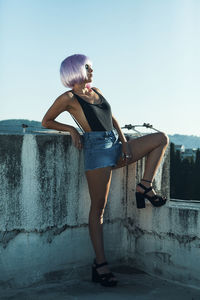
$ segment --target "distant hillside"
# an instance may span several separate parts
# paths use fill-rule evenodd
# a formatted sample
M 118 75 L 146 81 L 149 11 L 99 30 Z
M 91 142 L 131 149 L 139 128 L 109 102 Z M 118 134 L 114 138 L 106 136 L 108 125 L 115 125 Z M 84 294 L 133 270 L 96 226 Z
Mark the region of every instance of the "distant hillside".
M 0 133 L 23 133 L 23 129 L 22 124 L 28 125 L 28 128 L 26 128 L 26 132 L 45 131 L 49 130 L 43 127 L 42 128 L 41 122 L 36 121 L 32 120 L 22 119 L 10 119 L 6 120 L 0 121 Z M 170 139 L 170 141 L 177 145 L 177 144 L 181 144 L 185 146 L 185 148 L 200 148 L 200 137 L 192 135 L 185 135 L 175 134 L 173 135 L 168 135 Z
M 23 132 L 23 129 L 22 124 L 24 124 L 28 126 L 26 129 L 26 132 L 40 131 L 47 130 L 46 128 L 42 127 L 41 122 L 30 120 L 32 121 L 25 119 L 10 119 L 6 120 L 0 121 L 0 133 L 21 133 Z
M 170 143 L 171 142 L 177 145 L 181 145 L 180 144 L 185 146 L 185 148 L 200 148 L 200 137 L 192 135 L 185 135 L 176 134 L 172 135 L 168 135 L 170 139 Z

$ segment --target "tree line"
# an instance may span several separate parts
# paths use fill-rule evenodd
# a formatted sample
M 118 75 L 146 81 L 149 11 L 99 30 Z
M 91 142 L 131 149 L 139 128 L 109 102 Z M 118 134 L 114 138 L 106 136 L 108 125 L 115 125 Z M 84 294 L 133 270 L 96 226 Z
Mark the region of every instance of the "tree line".
M 170 184 L 171 198 L 187 200 L 200 200 L 200 149 L 197 150 L 195 160 L 186 158 L 182 160 L 181 158 L 180 151 L 175 151 L 175 145 L 172 143 L 170 143 Z

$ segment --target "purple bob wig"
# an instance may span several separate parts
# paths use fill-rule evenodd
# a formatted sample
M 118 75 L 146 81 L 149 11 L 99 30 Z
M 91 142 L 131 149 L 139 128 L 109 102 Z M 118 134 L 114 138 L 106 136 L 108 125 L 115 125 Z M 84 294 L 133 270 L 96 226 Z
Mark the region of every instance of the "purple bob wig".
M 88 57 L 84 55 L 80 54 L 75 54 L 73 55 L 68 57 L 62 61 L 60 68 L 60 77 L 62 82 L 65 87 L 68 87 L 73 88 L 74 84 L 80 84 L 84 82 L 87 78 L 87 74 L 85 66 L 85 64 L 89 64 L 92 65 L 92 63 Z

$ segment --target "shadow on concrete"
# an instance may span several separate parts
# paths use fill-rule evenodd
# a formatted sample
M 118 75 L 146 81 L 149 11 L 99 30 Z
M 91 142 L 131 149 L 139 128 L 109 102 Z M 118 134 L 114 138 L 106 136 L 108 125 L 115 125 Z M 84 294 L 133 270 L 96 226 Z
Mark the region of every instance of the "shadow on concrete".
M 25 288 L 9 288 L 5 286 L 0 286 L 0 300 L 64 300 L 91 299 L 104 299 L 102 300 L 111 299 L 121 299 L 125 300 L 129 299 L 144 300 L 175 300 L 179 299 L 184 300 L 200 300 L 200 290 L 194 288 L 188 287 L 154 277 L 149 275 L 142 271 L 126 265 L 116 265 L 110 268 L 115 274 L 120 283 L 116 287 L 108 288 L 101 286 L 100 284 L 91 282 L 91 265 L 84 269 L 80 268 L 73 269 L 70 273 L 63 270 L 49 273 L 44 276 L 44 280 Z

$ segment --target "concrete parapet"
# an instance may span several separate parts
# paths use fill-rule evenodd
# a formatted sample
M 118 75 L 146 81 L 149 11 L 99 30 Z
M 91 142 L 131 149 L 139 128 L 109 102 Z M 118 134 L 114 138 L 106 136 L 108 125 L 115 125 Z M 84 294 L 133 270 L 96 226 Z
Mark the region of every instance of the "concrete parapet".
M 11 286 L 25 286 L 40 280 L 49 273 L 64 270 L 88 266 L 92 262 L 94 255 L 88 232 L 88 217 L 90 206 L 90 201 L 87 184 L 83 168 L 83 153 L 74 148 L 71 142 L 71 137 L 67 134 L 26 134 L 24 135 L 0 135 L 0 254 L 0 284 Z M 200 265 L 197 261 L 199 246 L 199 208 L 182 207 L 169 201 L 163 208 L 153 208 L 149 202 L 145 209 L 137 210 L 135 200 L 135 187 L 142 175 L 145 159 L 142 159 L 135 164 L 113 171 L 111 187 L 108 201 L 104 216 L 104 236 L 106 256 L 110 262 L 129 261 L 142 270 L 161 277 L 195 285 L 199 284 L 198 271 Z M 169 182 L 169 146 L 155 179 L 155 190 L 170 197 Z

